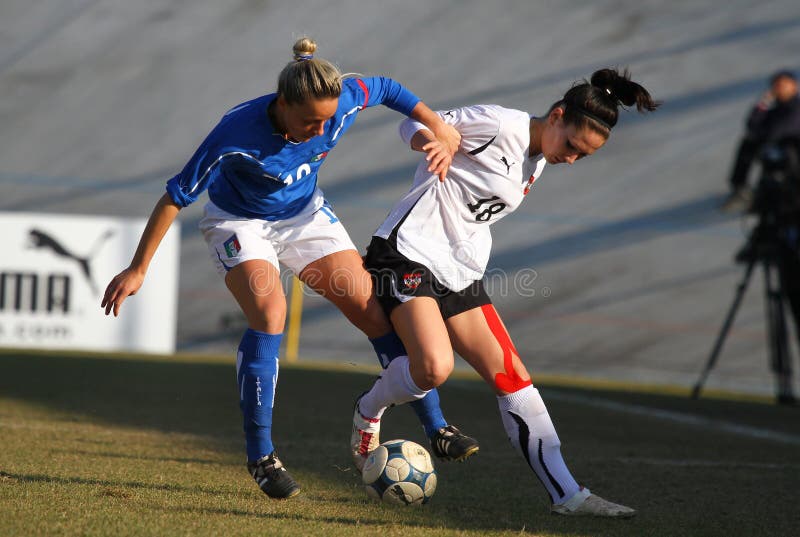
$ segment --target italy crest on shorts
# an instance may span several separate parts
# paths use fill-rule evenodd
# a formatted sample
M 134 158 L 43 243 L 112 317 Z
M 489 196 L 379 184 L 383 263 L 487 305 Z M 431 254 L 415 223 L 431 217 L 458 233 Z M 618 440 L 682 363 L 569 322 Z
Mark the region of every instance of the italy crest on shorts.
M 230 238 L 226 240 L 223 244 L 226 254 L 228 258 L 232 258 L 238 256 L 241 249 L 240 244 L 236 235 L 234 233 Z
M 411 289 L 415 289 L 421 284 L 422 278 L 422 273 L 408 273 L 404 274 L 403 281 L 406 288 Z

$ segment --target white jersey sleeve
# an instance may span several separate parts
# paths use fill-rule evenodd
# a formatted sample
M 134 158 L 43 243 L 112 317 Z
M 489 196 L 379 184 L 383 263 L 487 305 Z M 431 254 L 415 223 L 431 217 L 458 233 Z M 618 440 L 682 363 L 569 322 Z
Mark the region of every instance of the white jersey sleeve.
M 436 111 L 445 123 L 453 126 L 462 135 L 461 144 L 459 150 L 468 154 L 493 141 L 499 133 L 500 127 L 500 120 L 498 107 L 491 105 L 476 105 L 444 111 Z M 399 129 L 400 135 L 405 143 L 409 144 L 414 134 L 421 130 L 428 130 L 425 125 L 408 117 L 400 125 Z

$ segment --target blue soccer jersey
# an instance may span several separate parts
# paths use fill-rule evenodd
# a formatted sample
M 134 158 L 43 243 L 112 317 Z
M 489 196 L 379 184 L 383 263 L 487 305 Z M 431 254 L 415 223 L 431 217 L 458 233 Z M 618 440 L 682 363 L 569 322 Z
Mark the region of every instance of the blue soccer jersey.
M 392 79 L 380 77 L 360 79 L 344 79 L 335 115 L 325 123 L 323 134 L 301 143 L 287 141 L 274 127 L 267 113 L 267 108 L 278 94 L 269 94 L 241 104 L 227 112 L 201 145 L 181 172 L 167 182 L 167 191 L 176 204 L 184 207 L 194 202 L 204 190 L 208 189 L 211 201 L 225 211 L 243 217 L 270 220 L 279 220 L 289 218 L 297 214 L 314 198 L 317 191 L 317 173 L 328 153 L 354 121 L 359 111 L 370 106 L 381 104 L 408 116 L 420 99 Z

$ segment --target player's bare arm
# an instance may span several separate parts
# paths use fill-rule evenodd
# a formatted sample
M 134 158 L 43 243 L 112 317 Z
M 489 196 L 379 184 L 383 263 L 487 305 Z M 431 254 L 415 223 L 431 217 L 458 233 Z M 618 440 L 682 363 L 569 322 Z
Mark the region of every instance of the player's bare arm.
M 105 315 L 109 314 L 113 308 L 114 317 L 118 316 L 121 305 L 128 296 L 135 294 L 141 286 L 150 263 L 162 239 L 180 211 L 180 207 L 174 203 L 168 194 L 164 194 L 157 203 L 147 223 L 130 266 L 114 277 L 107 287 L 101 303 L 101 308 L 105 308 Z

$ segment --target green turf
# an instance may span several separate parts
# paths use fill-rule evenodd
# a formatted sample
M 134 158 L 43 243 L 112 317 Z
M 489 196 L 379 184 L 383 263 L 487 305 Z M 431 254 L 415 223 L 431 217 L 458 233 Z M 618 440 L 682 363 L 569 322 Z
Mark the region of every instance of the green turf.
M 510 446 L 501 427 L 494 396 L 478 381 L 451 380 L 440 390 L 447 418 L 481 441 L 481 454 L 464 464 L 438 463 L 439 485 L 431 504 L 418 508 L 398 508 L 369 501 L 349 463 L 348 444 L 353 397 L 371 384 L 371 376 L 361 373 L 282 367 L 276 402 L 274 436 L 279 454 L 303 487 L 302 496 L 285 502 L 271 501 L 260 492 L 246 472 L 233 364 L 210 360 L 119 358 L 8 353 L 0 354 L 0 535 L 348 535 L 416 535 L 711 536 L 800 536 L 800 516 L 793 494 L 800 472 L 800 409 L 750 403 L 549 387 L 541 389 L 559 431 L 566 459 L 577 479 L 605 497 L 636 507 L 640 514 L 632 520 L 571 519 L 549 515 L 546 493 Z M 397 407 L 387 412 L 382 438 L 400 437 L 425 442 L 411 410 Z M 689 425 L 607 406 L 611 402 L 708 418 L 711 425 Z M 782 433 L 781 440 L 759 440 L 746 434 L 718 431 L 719 420 Z

